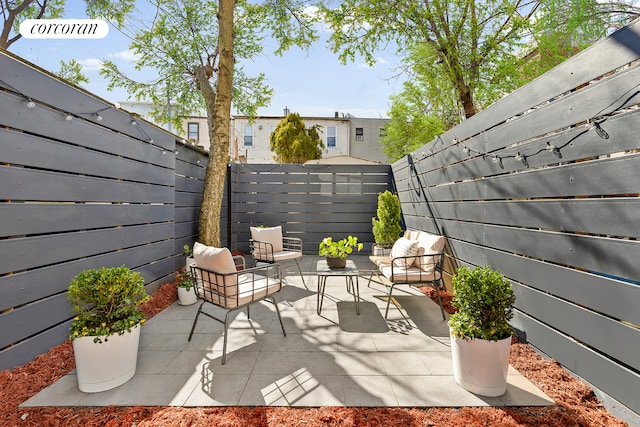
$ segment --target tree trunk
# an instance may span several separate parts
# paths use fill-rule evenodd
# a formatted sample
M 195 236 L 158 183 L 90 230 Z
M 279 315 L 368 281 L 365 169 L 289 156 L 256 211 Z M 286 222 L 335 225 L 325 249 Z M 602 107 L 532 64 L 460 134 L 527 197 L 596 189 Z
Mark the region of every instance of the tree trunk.
M 204 244 L 217 247 L 221 247 L 220 224 L 221 210 L 225 179 L 229 157 L 230 135 L 230 117 L 234 61 L 233 42 L 234 35 L 233 24 L 233 19 L 235 0 L 220 0 L 218 14 L 219 27 L 218 44 L 219 57 L 217 87 L 213 96 L 209 95 L 204 91 L 207 104 L 208 123 L 211 145 L 208 164 L 206 169 L 204 187 L 200 212 L 199 227 L 199 240 Z M 198 81 L 202 88 L 199 74 L 207 74 L 204 67 L 199 67 Z M 206 84 L 213 93 L 207 77 Z
M 464 111 L 465 119 L 468 119 L 473 116 L 477 113 L 474 103 L 473 96 L 469 90 L 465 89 L 460 95 L 460 100 L 462 104 Z

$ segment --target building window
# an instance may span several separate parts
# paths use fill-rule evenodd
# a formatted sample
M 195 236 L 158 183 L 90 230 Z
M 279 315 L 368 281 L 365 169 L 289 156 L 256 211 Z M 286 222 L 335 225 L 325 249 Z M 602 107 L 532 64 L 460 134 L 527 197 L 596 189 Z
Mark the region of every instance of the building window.
M 386 129 L 385 127 L 381 127 L 380 129 L 379 127 L 379 137 L 386 137 L 387 135 Z
M 251 125 L 245 125 L 244 128 L 244 146 L 247 147 L 252 147 L 253 145 L 253 137 L 254 139 L 253 132 L 253 126 Z
M 355 140 L 358 141 L 363 141 L 364 139 L 364 129 L 362 128 L 355 128 Z
M 188 139 L 191 141 L 199 142 L 199 123 L 195 122 L 189 122 L 188 125 Z
M 327 129 L 327 148 L 336 148 L 337 144 L 337 127 L 335 126 L 327 126 L 326 131 Z

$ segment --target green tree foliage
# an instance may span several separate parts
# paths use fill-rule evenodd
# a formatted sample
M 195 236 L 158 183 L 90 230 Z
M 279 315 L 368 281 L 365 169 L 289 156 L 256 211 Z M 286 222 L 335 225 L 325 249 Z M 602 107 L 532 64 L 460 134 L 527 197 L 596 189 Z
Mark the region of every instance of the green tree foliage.
M 342 61 L 353 60 L 359 54 L 373 64 L 375 50 L 389 43 L 395 43 L 401 56 L 407 58 L 406 66 L 412 67 L 418 50 L 427 44 L 429 66 L 437 68 L 437 79 L 446 81 L 449 89 L 446 93 L 455 95 L 455 102 L 467 118 L 476 114 L 478 105 L 491 102 L 482 83 L 501 78 L 504 73 L 504 67 L 513 63 L 511 58 L 531 15 L 536 11 L 525 1 L 484 0 L 480 2 L 475 0 L 417 2 L 410 0 L 391 2 L 380 0 L 344 0 L 335 8 L 325 8 L 324 12 L 333 30 L 330 40 L 332 49 L 337 52 Z
M 64 17 L 66 0 L 23 0 L 19 1 L 3 0 L 0 4 L 0 9 L 3 19 L 3 27 L 0 36 L 0 49 L 6 49 L 22 37 L 19 32 L 20 23 L 27 19 L 54 19 Z M 99 17 L 109 20 L 117 27 L 123 24 L 127 16 L 134 8 L 135 0 L 85 0 L 87 16 L 98 18 Z
M 324 145 L 319 135 L 317 125 L 306 129 L 304 122 L 298 113 L 290 113 L 280 122 L 270 136 L 270 150 L 275 153 L 274 160 L 280 163 L 303 163 L 307 161 L 321 158 Z
M 594 0 L 547 0 L 543 1 L 505 0 L 474 0 L 415 2 L 411 0 L 388 2 L 381 0 L 343 0 L 335 7 L 326 7 L 322 10 L 333 31 L 329 44 L 343 62 L 354 61 L 360 54 L 371 64 L 375 62 L 374 51 L 395 44 L 408 79 L 402 92 L 393 96 L 384 151 L 392 162 L 427 142 L 442 129 L 447 129 L 467 118 L 576 53 L 613 29 L 625 24 L 639 13 L 633 1 L 601 2 Z
M 61 67 L 59 71 L 54 73 L 59 77 L 69 82 L 77 85 L 81 83 L 89 83 L 89 79 L 82 73 L 82 66 L 74 59 L 69 60 L 71 61 L 66 62 L 61 60 L 60 63 Z
M 619 28 L 625 25 L 632 19 L 638 16 L 640 10 L 631 2 L 600 2 L 593 0 L 548 0 L 540 3 L 536 15 L 536 19 L 531 22 L 529 44 L 523 51 L 525 54 L 520 62 L 522 64 L 518 84 L 524 84 L 547 71 Z
M 265 83 L 265 75 L 250 76 L 243 71 L 243 62 L 262 54 L 263 39 L 270 35 L 280 43 L 275 53 L 280 54 L 292 46 L 306 47 L 317 38 L 311 26 L 315 18 L 304 12 L 305 4 L 292 0 L 253 2 L 242 0 L 157 0 L 157 14 L 144 25 L 126 28 L 132 40 L 131 49 L 138 57 L 136 68 L 155 69 L 158 77 L 154 81 L 140 82 L 128 77 L 119 70 L 113 62 L 106 62 L 101 74 L 109 79 L 111 87 L 123 87 L 138 100 L 152 101 L 156 109 L 151 113 L 160 121 L 179 124 L 184 116 L 199 110 L 206 110 L 211 146 L 205 176 L 199 226 L 199 240 L 205 244 L 220 246 L 220 217 L 226 169 L 229 158 L 229 129 L 231 105 L 241 112 L 250 116 L 269 101 L 272 91 Z
M 429 106 L 425 104 L 428 100 L 420 86 L 410 82 L 405 82 L 403 93 L 395 94 L 391 97 L 392 102 L 389 114 L 390 118 L 385 127 L 385 134 L 381 139 L 383 146 L 383 152 L 391 163 L 405 156 L 430 141 L 437 135 L 443 133 L 445 126 L 440 116 L 429 112 Z

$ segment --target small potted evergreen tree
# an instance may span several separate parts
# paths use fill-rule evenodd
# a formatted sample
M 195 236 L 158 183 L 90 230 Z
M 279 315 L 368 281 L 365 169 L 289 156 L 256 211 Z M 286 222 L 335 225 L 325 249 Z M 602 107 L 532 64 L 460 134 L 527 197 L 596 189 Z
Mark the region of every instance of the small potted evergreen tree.
M 402 232 L 401 221 L 401 205 L 398 196 L 392 193 L 388 190 L 378 194 L 377 218 L 372 218 L 372 231 L 374 238 L 375 244 L 373 248 L 373 255 L 378 256 L 388 255 L 394 243 L 400 236 Z
M 141 324 L 145 321 L 145 316 L 138 306 L 150 299 L 144 287 L 144 279 L 140 274 L 122 266 L 116 267 L 84 270 L 71 280 L 68 290 L 67 298 L 76 314 L 72 322 L 69 336 L 72 341 L 79 389 L 84 392 L 98 392 L 108 390 L 125 383 L 135 375 Z
M 452 279 L 453 295 L 452 305 L 459 310 L 449 318 L 454 377 L 459 385 L 473 393 L 485 396 L 499 396 L 506 393 L 509 352 L 513 330 L 508 321 L 512 318 L 515 298 L 510 281 L 498 271 L 493 270 L 490 266 L 470 268 L 461 265 Z

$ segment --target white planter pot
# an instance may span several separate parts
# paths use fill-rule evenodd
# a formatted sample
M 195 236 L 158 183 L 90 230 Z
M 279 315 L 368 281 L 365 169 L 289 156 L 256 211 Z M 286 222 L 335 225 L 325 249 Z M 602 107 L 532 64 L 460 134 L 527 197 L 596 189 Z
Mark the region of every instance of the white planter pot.
M 376 256 L 389 256 L 391 253 L 391 248 L 383 248 L 375 246 L 373 249 L 373 255 Z
M 134 376 L 136 370 L 140 331 L 140 326 L 136 325 L 132 330 L 121 335 L 116 334 L 109 337 L 107 342 L 99 343 L 93 343 L 94 336 L 78 337 L 73 340 L 73 345 L 79 391 L 90 393 L 105 391 L 124 384 Z
M 197 302 L 197 297 L 195 293 L 195 289 L 196 288 L 192 287 L 188 290 L 181 287 L 177 287 L 178 293 L 179 304 L 184 306 L 193 304 Z
M 508 365 L 511 337 L 498 341 L 490 341 L 479 339 L 467 340 L 451 336 L 451 345 L 454 377 L 457 383 L 467 390 L 475 394 L 491 397 L 500 396 L 506 392 Z
M 188 270 L 189 270 L 190 265 L 196 265 L 194 257 L 186 257 L 185 267 L 187 271 Z

